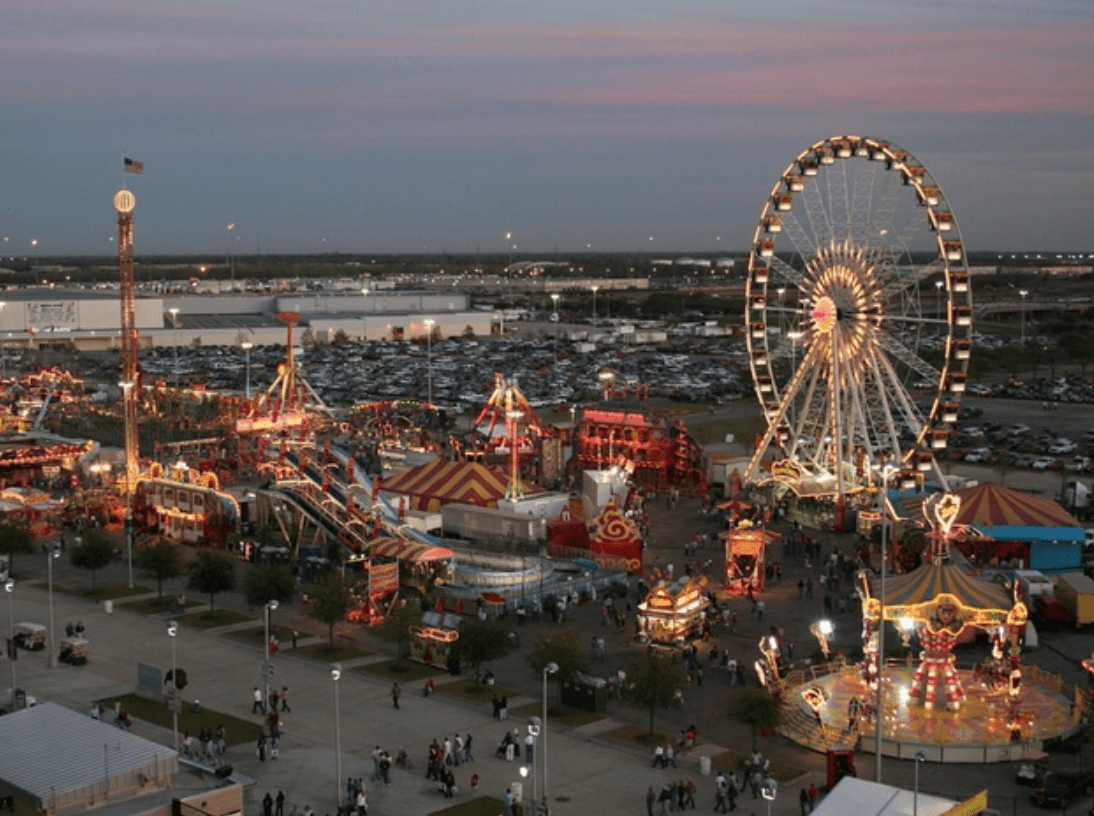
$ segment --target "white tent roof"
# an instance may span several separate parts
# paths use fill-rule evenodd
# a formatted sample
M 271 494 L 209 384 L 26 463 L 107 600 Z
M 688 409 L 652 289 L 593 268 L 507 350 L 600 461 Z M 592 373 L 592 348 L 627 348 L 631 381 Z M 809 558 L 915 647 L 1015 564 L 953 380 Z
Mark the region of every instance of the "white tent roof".
M 912 816 L 914 811 L 920 816 L 939 816 L 959 802 L 919 792 L 917 807 L 914 792 L 853 777 L 845 777 L 816 805 L 813 816 Z
M 0 718 L 0 780 L 38 800 L 43 811 L 67 810 L 80 802 L 132 796 L 139 790 L 155 788 L 148 783 L 160 780 L 159 788 L 169 783 L 170 777 L 178 768 L 177 754 L 174 750 L 54 703 L 46 703 L 17 711 Z

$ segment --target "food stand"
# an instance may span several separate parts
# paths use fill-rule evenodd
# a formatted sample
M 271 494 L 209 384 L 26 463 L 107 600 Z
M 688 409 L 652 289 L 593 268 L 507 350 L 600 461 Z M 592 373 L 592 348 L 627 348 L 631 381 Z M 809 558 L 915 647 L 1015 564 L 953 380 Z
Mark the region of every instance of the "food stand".
M 665 586 L 656 586 L 638 606 L 637 621 L 639 637 L 648 642 L 678 644 L 702 635 L 706 612 L 711 603 L 698 583 L 690 582 L 675 595 Z

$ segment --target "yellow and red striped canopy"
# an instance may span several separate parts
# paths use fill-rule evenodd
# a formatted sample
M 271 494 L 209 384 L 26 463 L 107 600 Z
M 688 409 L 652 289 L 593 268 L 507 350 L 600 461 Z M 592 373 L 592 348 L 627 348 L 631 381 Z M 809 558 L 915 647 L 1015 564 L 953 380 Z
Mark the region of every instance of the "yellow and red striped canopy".
M 441 459 L 436 459 L 423 465 L 406 470 L 384 481 L 381 488 L 382 492 L 406 495 L 412 509 L 428 512 L 438 512 L 443 505 L 449 503 L 459 503 L 496 508 L 498 500 L 504 498 L 508 482 L 507 475 L 477 463 L 463 462 L 452 462 Z

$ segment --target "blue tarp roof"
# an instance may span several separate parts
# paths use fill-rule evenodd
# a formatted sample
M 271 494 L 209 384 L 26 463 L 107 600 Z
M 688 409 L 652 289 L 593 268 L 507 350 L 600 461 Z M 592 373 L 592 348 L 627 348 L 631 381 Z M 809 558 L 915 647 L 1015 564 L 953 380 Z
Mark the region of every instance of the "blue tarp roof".
M 1040 541 L 1083 542 L 1085 538 L 1084 528 L 1057 526 L 1052 527 L 1036 526 L 1000 525 L 998 526 L 974 526 L 976 530 L 984 535 L 1000 541 Z

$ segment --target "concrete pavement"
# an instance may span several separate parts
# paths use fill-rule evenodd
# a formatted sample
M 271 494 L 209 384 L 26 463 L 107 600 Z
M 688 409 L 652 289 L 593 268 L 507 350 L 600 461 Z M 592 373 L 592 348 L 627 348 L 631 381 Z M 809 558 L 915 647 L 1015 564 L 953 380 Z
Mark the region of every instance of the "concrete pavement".
M 283 651 L 276 659 L 275 684 L 290 686 L 292 712 L 286 716 L 280 760 L 259 763 L 252 746 L 233 747 L 228 758 L 238 770 L 258 781 L 247 815 L 253 816 L 264 793 L 285 790 L 289 805 L 310 805 L 320 814 L 331 813 L 349 775 L 367 780 L 371 814 L 431 813 L 450 805 L 424 776 L 424 754 L 429 741 L 457 733 L 473 733 L 475 762 L 457 769 L 458 800 L 469 796 L 469 775 L 479 774 L 479 792 L 502 798 L 507 785 L 519 779 L 520 764 L 493 759 L 494 749 L 505 728 L 524 725 L 513 718 L 504 724 L 493 721 L 488 701 L 441 693 L 423 699 L 419 683 L 405 687 L 398 712 L 392 708 L 388 681 L 352 670 L 361 663 L 390 657 L 392 647 L 358 630 L 358 644 L 375 651 L 377 656 L 345 662 L 339 692 L 342 779 L 337 778 L 334 687 L 327 664 Z M 699 775 L 699 756 L 715 756 L 724 749 L 746 752 L 751 738 L 747 728 L 729 722 L 724 713 L 731 692 L 721 671 L 710 670 L 702 687 L 687 691 L 682 709 L 657 712 L 657 729 L 671 734 L 693 721 L 700 727 L 700 747 L 678 758 L 678 770 L 651 770 L 647 751 L 604 736 L 616 726 L 647 724 L 648 714 L 610 702 L 609 721 L 574 729 L 548 726 L 548 783 L 553 813 L 642 814 L 647 786 L 657 789 L 670 778 L 692 776 L 699 788 L 699 807 L 713 807 L 713 780 Z M 91 646 L 91 662 L 85 667 L 49 666 L 44 653 L 21 653 L 17 666 L 18 686 L 41 700 L 51 699 L 85 712 L 96 699 L 133 691 L 138 661 L 170 668 L 171 654 L 164 616 L 142 616 L 115 606 L 113 613 L 76 595 L 55 590 L 53 602 L 58 635 L 67 621 L 83 620 Z M 176 642 L 178 664 L 188 671 L 187 701 L 197 696 L 205 707 L 249 719 L 252 687 L 260 683 L 261 648 L 226 636 L 228 629 L 204 631 L 184 626 Z M 757 639 L 773 625 L 784 625 L 800 660 L 814 649 L 808 626 L 822 612 L 821 592 L 810 602 L 797 600 L 796 582 L 807 570 L 802 560 L 784 559 L 784 579 L 766 592 L 767 619 L 753 622 L 741 601 L 736 633 L 718 632 L 715 640 L 739 659 L 755 660 Z M 920 773 L 920 790 L 957 799 L 988 786 L 994 806 L 1014 814 L 1034 813 L 1025 789 L 1013 784 L 1014 767 L 1004 766 L 923 766 Z M 651 512 L 651 555 L 682 570 L 682 545 L 700 531 L 715 532 L 714 522 L 699 514 L 697 500 L 683 498 L 672 512 L 663 503 Z M 803 776 L 783 788 L 771 816 L 798 814 L 798 787 L 823 783 L 823 757 L 775 736 L 760 738 L 760 748 L 778 763 L 802 769 Z M 541 701 L 541 681 L 526 665 L 526 647 L 555 625 L 531 622 L 519 630 L 523 648 L 491 666 L 500 683 L 521 693 L 509 702 L 512 710 Z M 604 635 L 608 654 L 594 665 L 595 674 L 610 675 L 637 652 L 630 627 L 624 634 L 600 625 L 599 609 L 593 605 L 570 611 L 565 626 L 575 628 L 583 639 Z M 44 555 L 16 558 L 17 585 L 13 599 L 15 621 L 49 621 Z M 1074 675 L 1076 654 L 1090 654 L 1094 635 L 1061 635 L 1035 657 Z M 391 788 L 371 783 L 371 750 L 378 744 L 394 753 L 404 745 L 416 765 L 412 772 L 395 769 Z M 274 626 L 317 634 L 325 630 L 295 606 L 284 606 L 275 613 Z M 55 585 L 78 589 L 90 586 L 90 576 L 63 559 L 55 564 Z M 913 768 L 909 762 L 884 760 L 884 781 L 911 788 Z M 858 639 L 859 616 L 850 613 L 837 620 L 837 642 L 848 651 Z M 125 583 L 125 564 L 115 564 L 98 574 L 98 583 Z M 217 607 L 248 611 L 239 592 L 217 596 Z M 170 731 L 138 723 L 137 732 L 170 746 Z M 698 554 L 720 570 L 723 554 L 713 545 Z M 766 812 L 763 800 L 738 802 L 743 814 Z M 873 779 L 872 756 L 858 756 L 859 774 Z M 0 689 L 8 688 L 10 673 L 6 661 L 0 665 Z M 848 547 L 850 541 L 833 536 L 829 543 Z M 1063 757 L 1059 765 L 1073 766 L 1075 757 Z M 533 786 L 525 779 L 526 801 Z M 257 610 L 253 626 L 263 626 Z

